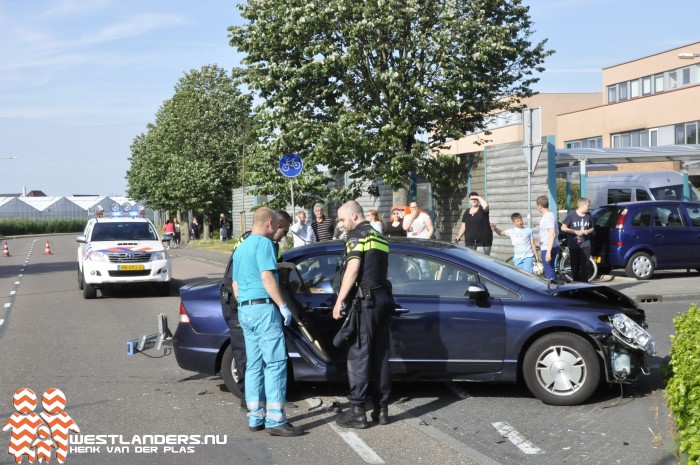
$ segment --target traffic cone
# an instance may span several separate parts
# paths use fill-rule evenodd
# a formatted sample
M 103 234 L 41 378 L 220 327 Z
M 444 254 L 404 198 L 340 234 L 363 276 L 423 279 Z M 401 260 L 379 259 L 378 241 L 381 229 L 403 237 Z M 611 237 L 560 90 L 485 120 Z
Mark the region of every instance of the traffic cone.
M 48 255 L 52 254 L 50 247 L 49 241 L 47 240 L 46 239 L 45 250 L 44 254 Z
M 7 241 L 5 241 L 3 252 L 3 257 L 9 257 L 10 255 Z

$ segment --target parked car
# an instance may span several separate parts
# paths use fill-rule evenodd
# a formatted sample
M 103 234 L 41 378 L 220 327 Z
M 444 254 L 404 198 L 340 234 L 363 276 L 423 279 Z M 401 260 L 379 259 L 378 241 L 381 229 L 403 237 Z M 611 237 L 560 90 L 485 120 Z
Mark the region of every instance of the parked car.
M 523 379 L 531 392 L 545 403 L 556 405 L 576 405 L 588 400 L 602 380 L 611 383 L 631 383 L 644 372 L 645 356 L 656 353 L 653 339 L 646 331 L 645 313 L 633 300 L 612 288 L 581 283 L 552 287 L 537 277 L 498 260 L 458 245 L 428 240 L 390 238 L 389 276 L 397 306 L 392 317 L 390 367 L 394 381 L 469 381 L 516 382 Z M 342 241 L 326 241 L 292 249 L 284 254 L 285 263 L 280 265 L 280 280 L 286 300 L 293 312 L 294 322 L 285 330 L 289 360 L 290 380 L 312 382 L 347 382 L 345 349 L 336 349 L 331 342 L 342 322 L 333 319 L 331 313 L 336 298 L 331 285 L 344 245 Z M 178 364 L 184 369 L 209 374 L 221 373 L 228 388 L 240 397 L 234 381 L 237 373 L 229 345 L 229 331 L 223 320 L 219 298 L 220 281 L 189 284 L 181 289 L 180 317 L 173 343 Z
M 700 265 L 700 202 L 680 201 L 646 201 L 602 206 L 592 213 L 595 230 L 592 243 L 592 254 L 601 269 L 624 268 L 627 275 L 642 280 L 650 279 L 656 269 L 698 269 Z

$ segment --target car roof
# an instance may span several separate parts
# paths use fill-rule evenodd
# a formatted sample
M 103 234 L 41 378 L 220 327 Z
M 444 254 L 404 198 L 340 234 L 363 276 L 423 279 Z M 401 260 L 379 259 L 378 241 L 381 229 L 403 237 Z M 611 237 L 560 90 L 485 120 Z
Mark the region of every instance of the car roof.
M 131 217 L 123 216 L 121 217 L 111 217 L 91 218 L 90 221 L 97 223 L 110 222 L 108 223 L 115 222 L 146 222 L 150 221 L 146 218 L 140 217 Z

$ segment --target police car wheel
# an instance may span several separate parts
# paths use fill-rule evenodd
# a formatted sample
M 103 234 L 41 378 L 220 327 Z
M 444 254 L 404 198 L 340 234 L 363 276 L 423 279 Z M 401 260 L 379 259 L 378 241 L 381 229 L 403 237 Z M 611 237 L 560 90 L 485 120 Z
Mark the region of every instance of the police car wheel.
M 97 290 L 94 286 L 89 284 L 85 282 L 84 275 L 82 278 L 82 287 L 83 295 L 84 299 L 95 299 L 97 296 Z

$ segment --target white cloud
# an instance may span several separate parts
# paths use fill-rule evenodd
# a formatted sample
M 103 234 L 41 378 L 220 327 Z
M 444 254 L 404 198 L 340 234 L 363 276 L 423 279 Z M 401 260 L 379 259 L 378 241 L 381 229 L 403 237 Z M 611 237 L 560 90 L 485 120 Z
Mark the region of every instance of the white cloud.
M 97 33 L 92 35 L 86 36 L 80 41 L 85 44 L 90 43 L 96 43 L 124 39 L 139 36 L 151 31 L 165 27 L 170 26 L 178 25 L 183 23 L 183 19 L 175 15 L 165 15 L 143 14 L 132 17 L 128 20 L 107 26 Z

